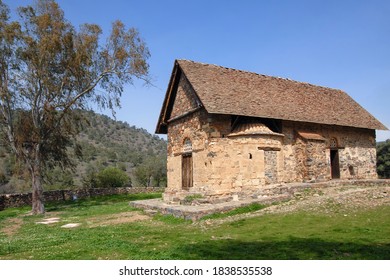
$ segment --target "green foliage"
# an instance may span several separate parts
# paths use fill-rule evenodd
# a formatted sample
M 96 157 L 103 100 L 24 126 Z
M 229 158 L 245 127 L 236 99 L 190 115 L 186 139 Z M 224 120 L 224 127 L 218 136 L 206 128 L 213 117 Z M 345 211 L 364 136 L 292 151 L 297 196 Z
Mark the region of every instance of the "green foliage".
M 97 175 L 98 182 L 97 186 L 100 187 L 122 187 L 129 183 L 129 178 L 126 173 L 122 170 L 115 167 L 108 167 L 100 171 Z
M 152 186 L 165 186 L 166 182 L 166 141 L 154 135 L 152 135 L 143 129 L 132 126 L 125 122 L 116 121 L 107 116 L 95 113 L 92 111 L 84 111 L 83 115 L 90 125 L 84 127 L 82 132 L 77 136 L 76 141 L 81 146 L 82 157 L 78 158 L 74 153 L 69 154 L 70 159 L 75 163 L 75 167 L 72 172 L 73 180 L 73 185 L 75 188 L 90 187 L 97 187 L 98 182 L 97 175 L 102 169 L 111 166 L 116 167 L 124 171 L 131 179 L 131 181 L 141 185 L 136 178 L 135 173 L 138 166 L 146 162 L 156 162 L 160 173 L 155 173 L 151 180 Z M 0 182 L 0 193 L 11 193 L 29 191 L 24 187 L 27 179 L 20 174 L 19 168 L 14 156 L 6 150 L 3 158 L 0 157 L 0 173 L 2 169 L 6 177 L 6 182 L 2 185 Z M 46 184 L 45 189 L 62 188 L 66 187 L 65 179 L 60 173 L 59 176 L 50 176 L 50 180 Z M 49 176 L 56 168 L 48 171 Z M 65 178 L 69 175 L 70 171 L 68 170 Z M 112 135 L 106 131 L 113 131 Z M 109 155 L 115 155 L 112 159 Z M 56 175 L 60 171 L 54 171 Z M 153 151 L 148 153 L 149 148 Z
M 94 197 L 69 201 L 49 202 L 47 205 L 47 212 L 58 211 L 62 211 L 75 213 L 76 212 L 80 215 L 86 216 L 96 214 L 96 211 L 101 211 L 101 213 L 112 213 L 119 212 L 122 210 L 129 210 L 128 202 L 131 201 L 160 198 L 162 197 L 162 193 L 139 193 L 137 194 L 115 194 L 111 195 L 99 196 Z M 98 208 L 104 208 L 99 210 Z M 7 212 L 10 209 L 6 209 Z
M 384 178 L 390 178 L 390 139 L 389 139 L 384 142 L 378 144 L 377 147 L 377 170 L 379 177 Z
M 88 188 L 94 188 L 98 186 L 98 181 L 97 177 L 98 169 L 97 167 L 91 164 L 88 164 L 84 175 L 82 175 L 82 181 L 83 187 Z
M 153 220 L 159 221 L 164 223 L 167 224 L 175 225 L 176 224 L 190 224 L 193 222 L 180 217 L 176 217 L 173 215 L 163 215 L 159 213 L 153 216 Z
M 0 171 L 0 184 L 6 184 L 9 180 L 6 175 L 3 171 Z
M 142 163 L 136 167 L 134 171 L 134 175 L 138 183 L 143 186 L 148 187 L 154 186 L 159 187 L 166 182 L 166 158 L 165 154 L 164 156 L 151 156 Z
M 153 165 L 151 165 L 144 163 L 145 164 L 141 164 L 136 167 L 134 173 L 136 179 L 139 184 L 145 187 L 149 187 L 151 185 L 152 175 L 152 169 Z
M 71 170 L 67 169 L 64 170 L 59 167 L 55 167 L 52 169 L 48 170 L 45 177 L 46 179 L 45 190 L 64 189 L 70 189 L 74 187 L 74 174 Z
M 18 7 L 19 20 L 10 23 L 10 11 L 4 3 L 0 0 L 0 84 L 1 88 L 0 105 L 0 131 L 2 144 L 8 147 L 18 160 L 22 162 L 32 181 L 32 213 L 44 213 L 42 183 L 45 179 L 46 171 L 58 166 L 74 166 L 69 153 L 71 149 L 78 156 L 80 151 L 74 140 L 86 122 L 81 112 L 94 104 L 99 108 L 113 110 L 120 105 L 120 98 L 126 84 L 133 84 L 134 79 L 141 79 L 149 84 L 149 66 L 147 62 L 150 56 L 147 46 L 135 28 L 128 28 L 119 20 L 113 21 L 111 32 L 105 40 L 101 39 L 102 29 L 97 24 L 83 24 L 77 29 L 65 17 L 64 12 L 55 0 L 36 0 L 33 6 Z M 116 157 L 116 153 L 109 152 L 108 157 Z

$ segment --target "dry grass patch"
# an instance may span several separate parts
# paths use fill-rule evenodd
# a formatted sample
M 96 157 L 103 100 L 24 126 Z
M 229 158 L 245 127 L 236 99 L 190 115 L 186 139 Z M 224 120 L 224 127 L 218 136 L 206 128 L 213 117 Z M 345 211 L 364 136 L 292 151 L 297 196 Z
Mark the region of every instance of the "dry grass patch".
M 129 211 L 131 212 L 125 212 L 114 214 L 99 216 L 90 218 L 87 220 L 87 224 L 90 228 L 102 226 L 116 225 L 121 224 L 135 222 L 150 220 L 151 220 L 151 217 L 141 213 L 133 211 Z
M 20 218 L 9 218 L 3 223 L 6 225 L 5 227 L 1 229 L 1 232 L 5 234 L 9 237 L 10 237 L 17 233 L 20 228 L 21 228 L 23 224 L 23 220 Z

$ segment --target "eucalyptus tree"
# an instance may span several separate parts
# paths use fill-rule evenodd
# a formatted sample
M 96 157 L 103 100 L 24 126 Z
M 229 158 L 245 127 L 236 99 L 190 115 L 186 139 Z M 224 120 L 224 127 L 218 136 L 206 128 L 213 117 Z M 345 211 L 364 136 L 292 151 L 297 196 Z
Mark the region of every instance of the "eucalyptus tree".
M 84 122 L 81 111 L 90 108 L 92 104 L 113 110 L 120 105 L 120 98 L 126 84 L 132 84 L 136 78 L 149 82 L 149 66 L 147 61 L 150 56 L 148 48 L 136 29 L 127 27 L 120 21 L 115 21 L 112 25 L 111 34 L 102 39 L 102 29 L 96 24 L 85 24 L 77 28 L 65 19 L 63 11 L 54 0 L 37 0 L 34 6 L 19 7 L 19 20 L 11 22 L 8 7 L 0 0 L 0 126 L 3 145 L 7 145 L 29 172 L 32 186 L 32 214 L 44 213 L 43 194 L 43 182 L 46 171 L 55 166 L 67 167 L 71 165 L 69 150 L 79 152 L 74 140 Z

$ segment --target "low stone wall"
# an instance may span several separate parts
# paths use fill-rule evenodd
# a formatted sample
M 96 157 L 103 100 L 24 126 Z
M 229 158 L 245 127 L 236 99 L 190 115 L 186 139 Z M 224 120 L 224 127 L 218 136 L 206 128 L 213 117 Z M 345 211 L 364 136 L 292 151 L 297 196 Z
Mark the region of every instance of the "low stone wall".
M 57 190 L 44 192 L 44 198 L 45 202 L 60 201 L 67 201 L 77 199 L 99 196 L 115 194 L 131 194 L 144 193 L 163 192 L 165 188 L 154 188 L 150 187 L 146 188 L 140 188 L 128 187 L 126 188 L 94 188 L 86 189 L 64 190 Z M 3 210 L 7 208 L 18 207 L 22 206 L 31 205 L 32 201 L 32 193 L 22 193 L 20 194 L 4 194 L 0 195 L 0 210 Z

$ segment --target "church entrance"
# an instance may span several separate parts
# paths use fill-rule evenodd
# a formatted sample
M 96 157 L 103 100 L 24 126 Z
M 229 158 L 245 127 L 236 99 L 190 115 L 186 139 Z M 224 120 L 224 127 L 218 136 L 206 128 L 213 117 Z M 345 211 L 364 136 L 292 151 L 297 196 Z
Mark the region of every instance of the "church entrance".
M 330 154 L 331 172 L 331 178 L 334 179 L 339 179 L 340 177 L 340 173 L 339 156 L 339 150 L 337 149 L 333 149 L 335 150 L 330 150 Z
M 182 189 L 187 190 L 188 190 L 192 187 L 193 181 L 193 172 L 192 165 L 193 167 L 192 158 L 192 154 L 186 154 L 182 156 Z

